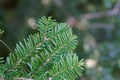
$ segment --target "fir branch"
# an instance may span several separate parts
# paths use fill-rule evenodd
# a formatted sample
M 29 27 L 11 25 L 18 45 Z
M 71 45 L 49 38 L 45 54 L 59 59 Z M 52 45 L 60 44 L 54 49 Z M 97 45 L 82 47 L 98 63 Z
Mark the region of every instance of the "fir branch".
M 25 80 L 45 80 L 49 79 L 48 80 L 52 79 L 55 80 L 59 80 L 56 78 L 72 80 L 76 78 L 79 74 L 80 75 L 84 65 L 83 66 L 83 61 L 78 61 L 78 57 L 75 55 L 74 57 L 72 53 L 73 51 L 76 47 L 77 43 L 76 36 L 72 34 L 72 30 L 71 29 L 67 24 L 63 23 L 58 23 L 54 20 L 51 19 L 51 17 L 45 18 L 47 17 L 41 17 L 43 18 L 39 20 L 37 24 L 38 26 L 38 31 L 36 34 L 32 35 L 31 35 L 26 39 L 25 39 L 17 44 L 15 50 L 15 51 L 10 53 L 9 57 L 7 57 L 7 60 L 4 66 L 4 63 L 1 71 L 3 76 L 4 74 L 4 78 L 8 80 L 20 80 L 18 79 Z M 4 71 L 3 69 L 2 71 L 3 67 L 5 67 Z M 61 75 L 63 74 L 67 75 L 65 76 Z M 61 70 L 60 68 L 61 65 Z M 71 76 L 73 77 L 70 77 Z
M 33 53 L 36 51 L 37 48 L 42 46 L 42 45 L 44 45 L 44 43 L 46 41 L 46 38 L 45 37 L 46 35 L 44 35 L 44 39 L 42 39 L 43 38 L 43 36 L 40 36 L 40 34 L 38 33 L 34 35 L 31 35 L 27 38 L 27 40 L 26 39 L 24 39 L 24 44 L 22 44 L 22 42 L 19 42 L 19 44 L 16 45 L 15 53 L 11 53 L 12 55 L 11 55 L 11 58 L 12 56 L 15 56 L 15 55 L 17 56 L 18 59 L 15 60 L 16 61 L 16 63 L 14 62 L 14 65 L 11 65 L 11 67 L 10 70 L 7 71 L 11 71 L 17 68 L 18 67 L 22 64 L 23 61 L 25 61 L 25 59 L 30 59 L 31 56 L 35 54 L 32 54 Z M 47 18 L 44 17 L 41 19 L 41 22 L 43 22 L 43 20 L 45 25 L 47 24 L 47 26 L 45 26 L 43 28 L 46 28 L 44 29 L 45 32 L 43 33 L 46 34 L 47 28 L 48 28 L 48 24 L 47 23 L 48 23 L 49 20 L 51 23 L 55 23 L 53 22 L 54 20 L 51 19 L 51 17 L 49 17 L 47 22 Z M 46 19 L 46 21 L 44 21 L 44 18 Z M 20 53 L 16 55 L 16 53 Z M 42 27 L 42 25 L 39 26 Z M 23 54 L 22 56 L 21 54 Z M 7 60 L 8 62 L 9 60 Z M 37 40 L 35 41 L 35 40 Z M 25 44 L 25 46 L 24 45 Z M 26 49 L 25 49 L 26 48 Z M 32 55 L 31 54 L 32 54 Z M 9 66 L 9 65 L 8 66 Z
M 3 57 L 0 57 L 0 64 L 4 62 Z
M 0 40 L 0 42 L 8 48 L 8 50 L 12 52 L 12 50 L 10 48 L 4 41 Z
M 68 43 L 71 43 L 74 38 L 73 36 L 72 38 L 69 38 L 71 39 L 66 42 L 61 44 L 63 45 L 58 46 L 60 47 L 58 48 L 54 51 L 51 53 L 50 57 L 46 58 L 44 62 L 41 66 L 39 66 L 36 72 L 35 71 L 33 67 L 33 72 L 34 70 L 35 74 L 37 74 L 42 71 L 40 70 L 44 70 L 43 69 L 47 64 L 51 62 L 54 56 L 56 55 L 62 50 L 65 49 L 66 45 L 68 45 Z M 35 59 L 34 58 L 33 63 L 37 62 L 36 61 L 36 56 Z M 38 67 L 33 64 L 32 65 L 36 68 L 36 67 Z M 71 49 L 70 48 L 70 50 L 71 50 Z M 65 51 L 66 50 L 64 50 L 64 51 Z M 34 62 L 34 60 L 35 60 L 35 61 Z
M 78 62 L 78 57 L 75 55 L 69 55 L 71 54 L 64 56 L 67 58 L 63 58 L 63 57 L 62 55 L 60 61 L 61 59 L 61 61 L 54 64 L 52 68 L 49 73 L 50 77 L 54 80 L 60 79 L 61 80 L 65 79 L 72 80 L 73 80 L 80 75 L 81 75 L 82 69 L 83 71 L 83 67 L 84 65 L 83 60 L 79 61 Z

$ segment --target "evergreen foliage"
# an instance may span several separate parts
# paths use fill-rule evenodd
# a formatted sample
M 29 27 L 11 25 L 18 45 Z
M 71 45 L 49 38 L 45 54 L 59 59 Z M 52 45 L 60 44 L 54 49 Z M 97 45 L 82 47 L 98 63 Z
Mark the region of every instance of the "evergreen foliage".
M 51 19 L 51 17 L 45 18 L 47 17 L 42 17 L 37 23 L 38 28 L 38 32 L 33 35 L 28 35 L 30 36 L 22 41 L 21 41 L 17 44 L 16 45 L 15 51 L 10 53 L 10 54 L 7 58 L 5 64 L 2 64 L 4 59 L 0 58 L 0 64 L 1 62 L 0 69 L 0 77 L 7 80 L 28 80 L 26 79 L 35 80 L 51 80 L 49 79 L 56 80 L 73 80 L 80 76 L 84 66 L 84 64 L 83 60 L 78 61 L 78 56 L 75 56 L 77 55 L 73 53 L 73 51 L 76 47 L 77 43 L 76 36 L 72 34 L 72 30 L 71 29 L 67 24 L 63 23 L 58 23 L 54 20 Z
M 4 32 L 4 30 L 3 32 L 0 28 L 0 35 Z

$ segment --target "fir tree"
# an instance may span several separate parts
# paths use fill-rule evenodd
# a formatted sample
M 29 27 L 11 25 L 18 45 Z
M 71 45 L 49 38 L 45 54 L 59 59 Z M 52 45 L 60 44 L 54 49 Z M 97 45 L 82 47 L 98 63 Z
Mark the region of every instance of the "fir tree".
M 10 53 L 6 60 L 5 64 L 3 64 L 3 60 L 4 59 L 0 58 L 0 77 L 6 80 L 73 80 L 80 76 L 84 66 L 84 64 L 83 60 L 79 60 L 78 57 L 73 51 L 76 47 L 77 43 L 76 37 L 77 38 L 72 32 L 72 30 L 67 24 L 63 23 L 58 23 L 54 20 L 51 19 L 51 17 L 45 18 L 47 17 L 42 17 L 42 18 L 38 20 L 37 24 L 38 28 L 38 32 L 33 35 L 28 35 L 30 36 L 22 41 L 21 41 L 17 44 L 15 50 Z M 3 31 L 0 30 L 0 35 Z

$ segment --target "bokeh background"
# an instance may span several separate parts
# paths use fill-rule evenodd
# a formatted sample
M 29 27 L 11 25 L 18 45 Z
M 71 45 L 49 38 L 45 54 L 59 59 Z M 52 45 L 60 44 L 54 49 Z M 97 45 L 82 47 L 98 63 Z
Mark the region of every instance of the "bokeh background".
M 51 16 L 59 22 L 67 22 L 72 28 L 74 32 L 78 37 L 79 44 L 78 45 L 75 51 L 81 60 L 83 57 L 86 64 L 86 68 L 83 73 L 83 76 L 77 79 L 78 80 L 120 80 L 120 0 L 0 0 L 0 28 L 5 31 L 3 35 L 1 37 L 0 35 L 0 40 L 3 40 L 14 52 L 15 44 L 19 41 L 20 41 L 24 38 L 25 38 L 30 34 L 32 34 L 36 32 L 36 27 L 35 22 L 40 18 L 43 16 Z M 0 55 L 1 57 L 5 57 L 9 55 L 10 51 L 9 50 L 6 46 L 1 43 L 0 44 Z

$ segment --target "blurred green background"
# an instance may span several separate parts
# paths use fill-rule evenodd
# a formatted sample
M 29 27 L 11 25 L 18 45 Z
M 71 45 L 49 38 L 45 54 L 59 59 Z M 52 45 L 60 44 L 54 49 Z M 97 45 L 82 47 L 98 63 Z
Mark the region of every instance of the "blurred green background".
M 3 35 L 1 37 L 0 35 L 0 40 L 3 40 L 14 52 L 15 45 L 16 43 L 26 37 L 30 34 L 32 34 L 36 32 L 36 27 L 35 22 L 40 18 L 43 16 L 51 16 L 59 22 L 66 22 L 70 25 L 72 26 L 74 32 L 78 37 L 79 44 L 78 45 L 75 51 L 81 60 L 83 57 L 86 64 L 86 68 L 84 72 L 82 77 L 81 77 L 76 80 L 120 80 L 120 0 L 0 0 L 0 24 L 1 22 L 0 28 L 5 31 Z M 9 55 L 10 51 L 1 43 L 0 44 L 0 56 L 1 56 L 5 57 Z

